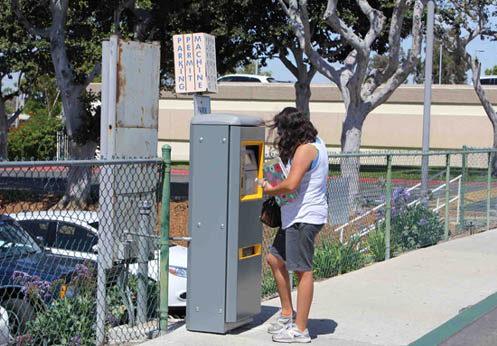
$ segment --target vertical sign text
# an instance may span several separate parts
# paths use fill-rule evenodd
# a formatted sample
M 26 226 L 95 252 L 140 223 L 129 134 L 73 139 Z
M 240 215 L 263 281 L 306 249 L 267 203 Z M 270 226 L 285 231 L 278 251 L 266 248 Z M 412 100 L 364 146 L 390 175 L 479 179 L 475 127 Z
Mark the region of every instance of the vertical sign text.
M 175 88 L 177 93 L 217 92 L 217 76 L 215 46 L 215 40 L 214 36 L 203 33 L 194 33 L 192 34 L 173 35 L 173 41 L 175 68 Z

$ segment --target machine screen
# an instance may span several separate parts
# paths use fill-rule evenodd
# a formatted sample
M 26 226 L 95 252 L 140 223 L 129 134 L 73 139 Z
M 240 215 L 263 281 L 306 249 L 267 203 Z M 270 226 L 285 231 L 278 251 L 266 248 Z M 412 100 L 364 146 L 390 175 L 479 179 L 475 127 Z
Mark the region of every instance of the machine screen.
M 261 178 L 261 164 L 262 146 L 262 142 L 258 145 L 242 145 L 241 176 L 241 181 L 240 191 L 242 200 L 249 196 L 257 196 L 262 193 L 260 188 L 256 181 L 257 178 Z

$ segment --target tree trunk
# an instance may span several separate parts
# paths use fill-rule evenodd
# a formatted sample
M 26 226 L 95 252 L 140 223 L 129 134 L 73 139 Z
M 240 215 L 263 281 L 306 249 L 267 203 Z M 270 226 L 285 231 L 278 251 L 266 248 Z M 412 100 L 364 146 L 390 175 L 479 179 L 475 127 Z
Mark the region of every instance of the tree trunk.
M 74 86 L 68 86 L 67 92 L 61 91 L 66 128 L 69 138 L 69 156 L 71 160 L 86 160 L 93 159 L 96 147 L 96 143 L 89 141 L 84 144 L 76 142 L 74 138 L 81 123 L 81 116 L 85 110 L 83 105 L 79 98 L 79 88 Z M 91 176 L 92 173 L 91 166 L 70 166 L 67 177 L 67 184 L 65 193 L 61 200 L 54 206 L 54 209 L 86 209 L 90 200 Z
M 53 209 L 86 209 L 90 201 L 91 178 L 92 174 L 92 166 L 70 166 L 67 177 L 67 184 L 65 193 L 62 199 L 57 204 Z M 88 142 L 83 145 L 74 143 L 74 141 L 70 141 L 70 150 L 71 154 L 80 159 L 93 159 L 94 154 L 96 147 L 96 143 L 92 142 Z
M 342 126 L 341 145 L 341 149 L 342 153 L 350 153 L 359 152 L 360 148 L 362 131 L 362 127 L 366 114 L 360 114 L 360 111 L 349 109 Z M 341 159 L 340 165 L 341 169 L 341 176 L 348 181 L 349 191 L 348 202 L 350 213 L 351 215 L 357 211 L 360 205 L 360 198 L 359 194 L 360 190 L 359 182 L 360 162 L 360 157 L 346 157 Z
M 492 167 L 492 171 L 491 172 L 492 176 L 497 177 L 497 153 L 493 153 L 492 156 L 491 163 Z M 493 123 L 493 148 L 496 149 L 497 149 L 497 130 L 495 125 Z
M 311 95 L 310 83 L 308 82 L 297 81 L 294 85 L 295 86 L 296 96 L 296 108 L 303 113 L 309 118 L 310 116 L 309 104 Z
M 475 58 L 469 56 L 469 53 L 466 58 L 470 64 L 472 71 L 472 76 L 473 86 L 476 93 L 492 125 L 493 129 L 493 148 L 497 148 L 497 114 L 492 104 L 489 100 L 481 84 L 480 79 L 481 65 L 479 61 Z M 492 167 L 492 176 L 497 177 L 497 154 L 493 153 L 491 161 Z
M 68 136 L 71 137 L 76 134 L 77 130 L 81 123 L 81 115 L 84 111 L 84 106 L 81 102 L 79 98 L 80 95 L 75 92 L 72 87 L 68 92 L 62 92 L 63 95 L 61 99 L 63 105 L 63 109 L 66 127 Z M 87 159 L 87 157 L 78 157 L 76 152 L 72 158 L 75 159 Z
M 7 140 L 8 132 L 9 129 L 5 105 L 3 98 L 0 98 L 0 161 L 4 160 L 8 160 L 8 144 Z

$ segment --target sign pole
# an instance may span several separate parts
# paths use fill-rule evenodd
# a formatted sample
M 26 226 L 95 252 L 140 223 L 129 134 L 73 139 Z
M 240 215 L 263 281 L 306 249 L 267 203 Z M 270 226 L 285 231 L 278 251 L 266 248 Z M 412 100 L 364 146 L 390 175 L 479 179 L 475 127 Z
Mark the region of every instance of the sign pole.
M 211 101 L 210 96 L 205 96 L 201 94 L 195 94 L 193 95 L 194 107 L 194 116 L 196 116 L 204 114 L 210 114 L 211 112 Z

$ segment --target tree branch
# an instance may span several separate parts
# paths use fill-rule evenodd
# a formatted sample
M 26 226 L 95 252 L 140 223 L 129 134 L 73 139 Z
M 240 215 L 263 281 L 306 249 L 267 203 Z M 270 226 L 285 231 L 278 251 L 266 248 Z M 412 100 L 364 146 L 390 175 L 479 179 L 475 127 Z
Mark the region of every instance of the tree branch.
M 352 31 L 339 17 L 337 13 L 337 4 L 338 0 L 328 0 L 327 8 L 323 16 L 323 20 L 329 25 L 350 44 L 356 50 L 363 50 L 366 48 L 363 40 Z
M 136 0 L 128 0 L 123 3 L 124 8 L 128 8 L 133 14 L 137 18 L 137 22 L 134 27 L 135 40 L 136 39 L 141 41 L 145 41 L 145 37 L 150 37 L 150 35 L 147 35 L 148 31 L 147 28 L 152 18 L 152 15 L 149 10 L 144 9 L 136 6 Z
M 7 119 L 7 124 L 9 128 L 16 120 L 22 112 L 24 108 L 22 107 L 16 110 L 16 111 L 12 116 Z
M 279 2 L 289 19 L 294 33 L 298 40 L 300 47 L 304 47 L 304 50 L 311 62 L 318 71 L 337 85 L 340 83 L 338 71 L 324 59 L 320 55 L 311 45 L 311 40 L 307 10 L 307 4 L 306 0 L 300 0 L 301 11 L 299 11 L 299 4 L 297 0 L 288 0 L 288 7 L 284 0 L 279 0 Z
M 285 52 L 284 51 L 284 47 L 282 47 L 278 44 L 275 41 L 275 46 L 277 45 L 279 52 L 279 58 L 286 68 L 297 78 L 298 78 L 298 70 L 286 56 Z
M 497 128 L 497 117 L 496 113 L 483 88 L 482 87 L 480 80 L 481 67 L 481 63 L 474 57 L 473 57 L 467 52 L 465 58 L 470 65 L 472 70 L 472 76 L 473 86 L 476 93 L 486 113 L 494 128 Z
M 367 17 L 370 23 L 370 28 L 364 39 L 364 43 L 367 48 L 371 47 L 374 42 L 383 29 L 384 24 L 386 19 L 382 12 L 375 9 L 370 6 L 367 0 L 356 0 L 361 10 Z
M 35 26 L 29 22 L 22 12 L 19 7 L 19 0 L 11 0 L 11 5 L 14 12 L 21 22 L 26 29 L 33 35 L 49 39 L 50 37 L 51 29 L 41 29 Z
M 362 94 L 365 101 L 368 104 L 369 112 L 387 100 L 400 84 L 404 82 L 409 74 L 413 71 L 419 60 L 421 51 L 421 47 L 422 17 L 425 5 L 427 0 L 415 0 L 414 4 L 412 30 L 411 28 L 412 45 L 406 61 L 398 65 L 393 75 L 387 79 L 387 81 L 382 88 L 377 88 L 381 85 L 373 85 L 373 87 L 369 89 L 363 89 Z
M 407 0 L 399 0 L 394 7 L 389 33 L 389 47 L 388 62 L 384 72 L 376 68 L 370 71 L 363 88 L 362 95 L 365 97 L 370 94 L 380 85 L 394 74 L 399 65 L 400 49 L 400 40 L 404 17 L 407 10 Z
M 120 1 L 118 6 L 114 11 L 114 35 L 116 35 L 121 38 L 120 25 L 121 15 L 124 9 L 132 5 L 133 5 L 134 8 L 134 0 L 129 0 L 122 3 Z
M 60 95 L 60 90 L 58 90 L 51 107 L 53 111 L 53 109 L 54 109 Z
M 403 23 L 407 9 L 407 0 L 399 0 L 395 6 L 392 16 L 390 27 L 389 36 L 389 46 L 390 48 L 388 57 L 389 57 L 387 66 L 381 75 L 380 84 L 385 80 L 391 77 L 395 71 L 399 64 L 399 60 L 401 47 L 400 42 Z
M 298 13 L 299 6 L 297 0 L 289 0 L 288 7 L 284 0 L 279 0 L 279 2 L 285 12 L 289 18 L 295 35 L 301 47 L 306 47 L 306 28 L 302 22 L 302 18 Z
M 102 66 L 101 62 L 98 62 L 94 67 L 90 74 L 87 77 L 84 83 L 83 88 L 86 88 L 96 77 L 100 75 L 102 67 Z
M 15 97 L 19 95 L 19 90 L 12 92 L 4 96 L 3 95 L 3 100 L 6 101 L 10 100 Z

